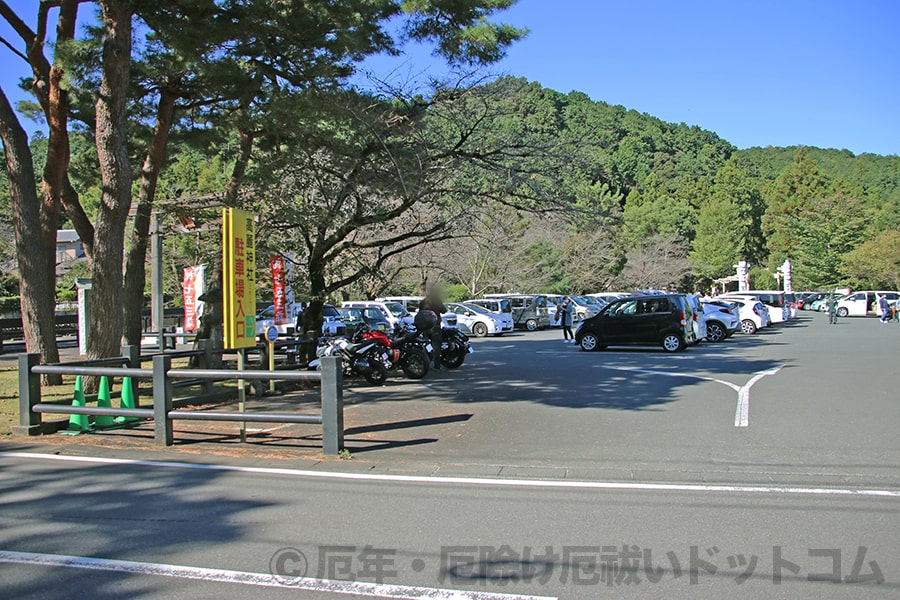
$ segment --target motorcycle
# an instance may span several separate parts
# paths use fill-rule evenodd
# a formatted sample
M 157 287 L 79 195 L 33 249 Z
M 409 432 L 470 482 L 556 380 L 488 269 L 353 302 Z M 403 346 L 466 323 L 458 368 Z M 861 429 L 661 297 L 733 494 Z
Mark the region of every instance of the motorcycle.
M 441 363 L 448 368 L 453 369 L 459 368 L 463 363 L 466 356 L 474 351 L 471 346 L 469 338 L 458 329 L 444 328 L 442 332 L 441 357 Z
M 450 369 L 454 369 L 458 368 L 462 365 L 467 354 L 474 352 L 468 337 L 458 329 L 452 328 L 443 328 L 441 331 L 441 364 Z M 420 340 L 430 356 L 433 356 L 433 350 L 430 336 L 428 334 L 419 332 Z
M 368 341 L 375 341 L 384 346 L 387 351 L 385 355 L 387 359 L 386 363 L 389 369 L 398 364 L 406 376 L 411 379 L 422 379 L 430 369 L 430 357 L 419 340 L 418 331 L 398 330 L 398 337 L 393 337 L 384 332 L 372 330 L 367 327 L 361 326 L 354 335 L 353 341 L 357 342 Z
M 317 349 L 317 359 L 310 362 L 309 366 L 319 368 L 321 364 L 320 358 L 328 356 L 341 356 L 342 362 L 344 376 L 362 375 L 370 384 L 381 385 L 386 381 L 388 373 L 385 356 L 387 349 L 379 342 L 372 340 L 368 340 L 358 343 L 353 343 L 342 337 L 335 338 L 322 338 Z

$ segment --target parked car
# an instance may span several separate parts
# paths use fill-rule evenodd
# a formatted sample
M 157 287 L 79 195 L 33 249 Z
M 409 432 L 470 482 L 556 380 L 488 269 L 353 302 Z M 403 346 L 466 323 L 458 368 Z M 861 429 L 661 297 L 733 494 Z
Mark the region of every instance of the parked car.
M 549 309 L 550 303 L 546 295 L 538 294 L 487 294 L 484 298 L 497 299 L 504 299 L 510 302 L 514 323 L 517 328 L 523 328 L 529 331 L 533 331 L 549 327 L 551 323 Z
M 478 305 L 452 302 L 446 304 L 448 310 L 456 315 L 458 326 L 463 333 L 470 334 L 480 338 L 489 335 L 500 335 L 513 331 L 514 326 L 511 314 L 507 313 L 493 313 Z
M 561 324 L 557 321 L 556 316 L 558 308 L 562 303 L 565 298 L 569 298 L 572 305 L 572 315 L 573 325 L 584 319 L 591 317 L 599 313 L 601 306 L 587 301 L 579 296 L 548 296 L 548 300 L 553 304 L 548 307 L 548 311 L 552 326 L 560 326 Z
M 512 311 L 511 302 L 505 299 L 489 298 L 484 298 L 480 299 L 475 299 L 465 300 L 463 304 L 474 304 L 480 306 L 493 313 L 502 314 L 508 314 L 512 319 Z
M 860 291 L 854 292 L 840 299 L 837 304 L 837 315 L 841 317 L 875 315 L 879 314 L 877 303 L 877 298 L 879 294 L 884 294 L 890 303 L 900 299 L 900 292 L 894 291 Z
M 405 307 L 401 303 L 386 301 L 371 301 L 357 300 L 355 301 L 344 301 L 341 307 L 348 308 L 374 308 L 379 310 L 384 318 L 391 324 L 391 329 L 397 329 L 398 326 L 404 324 L 411 327 L 413 323 L 413 317 Z
M 664 294 L 658 295 L 630 297 L 613 301 L 598 314 L 581 322 L 575 332 L 575 340 L 582 350 L 591 351 L 605 348 L 612 345 L 661 345 L 666 352 L 678 352 L 694 342 L 691 307 L 686 297 L 680 294 Z
M 602 292 L 600 293 L 592 293 L 587 295 L 601 300 L 602 300 L 606 303 L 610 303 L 611 301 L 629 296 L 630 294 L 623 292 Z
M 828 309 L 828 302 L 829 294 L 823 294 L 823 297 L 816 299 L 809 303 L 809 310 L 820 312 L 826 312 Z M 845 296 L 842 294 L 835 296 L 835 301 L 839 300 Z
M 421 301 L 424 300 L 424 296 L 390 296 L 386 297 L 376 298 L 376 301 L 396 303 L 402 305 L 405 310 L 414 318 L 419 308 Z M 456 315 L 450 311 L 441 314 L 443 328 L 457 328 L 458 324 Z
M 274 324 L 274 305 L 269 306 L 256 317 L 256 330 L 257 336 L 264 334 L 269 325 L 275 325 L 280 336 L 292 336 L 299 332 L 295 332 L 297 314 L 301 309 L 301 303 L 295 303 L 288 306 L 286 310 L 288 317 L 286 322 L 278 325 Z M 322 335 L 331 336 L 346 335 L 346 326 L 340 314 L 333 305 L 327 304 L 323 306 L 323 318 Z
M 760 329 L 766 327 L 770 324 L 768 310 L 765 305 L 758 301 L 739 297 L 724 299 L 721 296 L 709 303 L 713 304 L 724 305 L 737 308 L 739 317 L 741 321 L 740 327 L 742 332 L 746 334 L 751 334 L 755 333 Z
M 609 302 L 608 300 L 598 296 L 588 295 L 580 295 L 577 297 L 589 304 L 597 307 L 598 311 L 608 304 Z
M 346 328 L 348 337 L 352 337 L 361 324 L 366 324 L 370 329 L 380 331 L 387 332 L 391 330 L 391 324 L 383 315 L 379 309 L 373 308 L 355 308 L 341 307 L 337 309 L 344 321 Z
M 716 304 L 706 301 L 702 301 L 701 304 L 706 319 L 707 335 L 707 340 L 714 343 L 723 341 L 732 335 L 739 329 L 741 324 L 737 308 L 732 306 L 724 306 L 721 304 Z
M 770 323 L 780 323 L 789 320 L 793 315 L 793 308 L 795 304 L 795 298 L 793 294 L 775 290 L 749 290 L 742 292 L 730 292 L 719 296 L 719 298 L 726 299 L 740 297 L 753 298 L 765 304 L 769 311 Z
M 827 297 L 827 294 L 823 293 L 808 293 L 798 295 L 797 300 L 797 308 L 801 310 L 810 310 L 812 309 L 811 305 L 816 301 Z

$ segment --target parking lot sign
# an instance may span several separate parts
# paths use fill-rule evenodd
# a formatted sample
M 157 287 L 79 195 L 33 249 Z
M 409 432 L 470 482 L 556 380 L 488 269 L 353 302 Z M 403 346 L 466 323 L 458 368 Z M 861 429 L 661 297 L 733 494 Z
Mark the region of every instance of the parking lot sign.
M 223 211 L 223 289 L 224 328 L 225 348 L 232 349 L 251 347 L 256 345 L 256 314 L 255 216 L 246 211 L 226 207 Z

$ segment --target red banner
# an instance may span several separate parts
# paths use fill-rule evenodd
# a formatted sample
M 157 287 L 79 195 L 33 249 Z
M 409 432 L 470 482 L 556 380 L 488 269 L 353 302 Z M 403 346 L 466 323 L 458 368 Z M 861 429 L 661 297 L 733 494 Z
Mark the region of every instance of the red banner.
M 198 294 L 195 267 L 188 267 L 183 269 L 183 280 L 182 285 L 184 309 L 184 331 L 195 331 L 198 329 L 197 306 L 197 298 Z
M 286 284 L 285 277 L 286 273 L 285 266 L 285 261 L 283 256 L 271 256 L 270 263 L 273 285 L 274 307 L 274 325 L 282 325 L 287 323 L 286 296 Z

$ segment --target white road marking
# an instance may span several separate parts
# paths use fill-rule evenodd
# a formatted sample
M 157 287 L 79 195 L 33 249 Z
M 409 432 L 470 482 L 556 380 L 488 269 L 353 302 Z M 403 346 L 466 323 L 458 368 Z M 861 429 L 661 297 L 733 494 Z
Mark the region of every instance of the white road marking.
M 556 597 L 494 593 L 411 586 L 284 576 L 279 575 L 141 562 L 64 555 L 6 551 L 0 550 L 0 563 L 9 563 L 72 568 L 131 574 L 160 576 L 203 581 L 248 585 L 259 587 L 296 589 L 296 590 L 403 600 L 556 600 Z
M 749 427 L 749 410 L 750 388 L 761 379 L 768 375 L 775 375 L 781 370 L 782 366 L 776 367 L 755 373 L 753 377 L 742 387 L 730 382 L 710 377 L 691 374 L 662 371 L 651 370 L 628 367 L 621 367 L 605 365 L 601 365 L 601 368 L 674 377 L 684 377 L 714 382 L 727 386 L 738 393 L 738 397 L 734 423 L 734 427 Z
M 750 389 L 753 385 L 767 375 L 774 375 L 778 373 L 783 366 L 779 366 L 774 368 L 758 372 L 743 386 L 738 391 L 738 404 L 736 409 L 734 427 L 745 427 L 749 426 L 749 411 Z
M 248 473 L 327 479 L 447 485 L 476 485 L 506 487 L 624 490 L 635 491 L 742 493 L 759 493 L 805 495 L 876 497 L 900 498 L 900 490 L 878 489 L 818 488 L 779 486 L 648 483 L 564 480 L 507 479 L 376 474 L 372 473 L 348 473 L 291 469 L 174 462 L 76 456 L 54 455 L 20 452 L 0 452 L 0 457 L 32 459 L 145 467 L 191 469 L 214 471 Z

